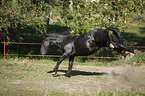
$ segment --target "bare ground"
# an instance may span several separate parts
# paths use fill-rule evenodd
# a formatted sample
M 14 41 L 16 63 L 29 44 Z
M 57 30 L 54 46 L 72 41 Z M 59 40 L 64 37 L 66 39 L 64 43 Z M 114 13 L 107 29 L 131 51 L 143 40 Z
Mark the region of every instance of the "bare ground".
M 65 90 L 67 93 L 69 90 L 69 93 L 83 93 L 85 92 L 91 94 L 89 93 L 104 91 L 112 91 L 114 90 L 123 92 L 128 91 L 133 89 L 137 91 L 145 92 L 145 66 L 137 67 L 126 66 L 124 67 L 102 67 L 84 66 L 76 66 L 72 74 L 72 77 L 70 78 L 66 81 L 61 81 L 60 83 L 56 84 L 58 89 L 56 90 Z M 63 71 L 61 69 L 59 74 L 65 74 L 61 72 Z

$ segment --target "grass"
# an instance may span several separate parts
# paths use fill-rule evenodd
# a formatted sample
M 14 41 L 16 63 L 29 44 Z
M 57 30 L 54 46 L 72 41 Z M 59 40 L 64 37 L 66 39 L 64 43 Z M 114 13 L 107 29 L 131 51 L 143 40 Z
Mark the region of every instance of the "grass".
M 144 32 L 145 28 L 145 25 L 144 27 L 145 23 L 145 22 L 141 21 L 143 22 L 135 20 L 131 19 L 132 20 L 129 20 L 128 24 L 125 26 L 127 27 L 125 31 L 121 33 L 123 34 L 123 36 L 125 39 L 127 45 L 132 46 L 145 46 L 144 39 L 145 41 L 145 30 Z M 144 49 L 143 51 L 145 51 Z
M 59 76 L 57 77 L 53 77 L 51 73 L 46 73 L 54 68 L 56 61 L 49 59 L 44 59 L 36 60 L 38 59 L 20 58 L 8 58 L 5 60 L 1 59 L 0 62 L 0 85 L 1 83 L 0 90 L 0 95 L 3 96 L 21 96 L 19 95 L 26 96 L 73 96 L 125 96 L 144 96 L 145 94 L 143 90 L 144 86 L 138 84 L 138 85 L 130 83 L 125 82 L 121 83 L 121 80 L 119 83 L 115 81 L 111 82 L 113 81 L 107 78 L 105 74 L 97 75 L 99 74 L 97 72 L 104 72 L 108 74 L 109 74 L 109 72 L 105 70 L 112 70 L 109 68 L 116 68 L 116 66 L 125 66 L 125 64 L 131 65 L 132 67 L 137 65 L 142 66 L 144 66 L 145 62 L 144 64 L 145 59 L 143 59 L 145 55 L 144 53 L 140 53 L 136 55 L 135 56 L 110 62 L 98 62 L 94 60 L 92 61 L 94 62 L 88 61 L 84 62 L 76 61 L 74 63 L 74 73 L 76 69 L 76 71 L 75 75 L 74 75 L 70 78 L 65 77 L 64 75 L 67 68 L 68 61 L 66 60 L 60 65 L 60 69 L 64 71 L 58 71 Z M 94 71 L 95 72 L 97 73 L 96 75 L 95 75 Z

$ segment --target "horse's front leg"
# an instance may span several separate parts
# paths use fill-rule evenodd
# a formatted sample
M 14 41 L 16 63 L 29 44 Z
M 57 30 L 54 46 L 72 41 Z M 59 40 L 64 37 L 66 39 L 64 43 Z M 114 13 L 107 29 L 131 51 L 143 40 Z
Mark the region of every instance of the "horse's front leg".
M 70 77 L 70 74 L 72 70 L 74 58 L 74 56 L 70 56 L 69 58 L 69 62 L 68 71 L 66 74 L 67 77 Z
M 57 73 L 59 66 L 62 61 L 68 57 L 68 53 L 64 53 L 59 59 L 54 69 L 54 73 L 55 71 L 54 75 L 57 75 Z
M 133 49 L 125 47 L 124 49 L 127 51 L 132 52 L 130 53 L 135 53 L 135 51 Z
M 125 45 L 120 45 L 121 47 L 122 48 L 126 51 L 133 53 L 135 53 L 133 49 L 123 46 Z

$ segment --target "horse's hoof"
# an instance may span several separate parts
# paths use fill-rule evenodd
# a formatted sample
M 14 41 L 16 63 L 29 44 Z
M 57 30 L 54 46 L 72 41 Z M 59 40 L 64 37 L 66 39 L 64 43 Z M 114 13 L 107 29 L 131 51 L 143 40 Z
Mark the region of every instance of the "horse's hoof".
M 71 76 L 72 75 L 66 74 L 65 75 L 65 76 L 70 78 Z
M 56 77 L 58 76 L 58 74 L 54 74 L 51 76 Z

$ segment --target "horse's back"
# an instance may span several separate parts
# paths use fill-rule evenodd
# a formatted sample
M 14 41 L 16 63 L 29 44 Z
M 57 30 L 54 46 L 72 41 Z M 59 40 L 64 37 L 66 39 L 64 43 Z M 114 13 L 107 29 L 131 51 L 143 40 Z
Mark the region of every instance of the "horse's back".
M 95 29 L 94 29 L 88 32 L 104 32 L 106 30 L 103 28 L 97 28 Z
M 57 37 L 58 38 L 65 37 L 69 36 L 69 34 L 65 34 L 53 33 L 49 33 L 45 34 L 45 37 Z

